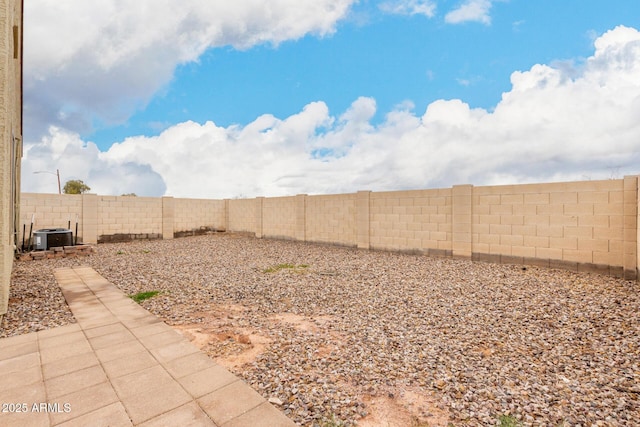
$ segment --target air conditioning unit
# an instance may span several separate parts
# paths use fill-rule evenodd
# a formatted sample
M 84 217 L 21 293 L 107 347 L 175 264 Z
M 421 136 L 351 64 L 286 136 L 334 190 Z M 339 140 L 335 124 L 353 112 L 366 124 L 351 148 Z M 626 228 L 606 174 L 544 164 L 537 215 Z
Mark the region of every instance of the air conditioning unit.
M 54 228 L 52 229 L 41 229 L 34 232 L 34 250 L 47 250 L 53 247 L 68 246 L 73 246 L 72 230 L 61 228 Z

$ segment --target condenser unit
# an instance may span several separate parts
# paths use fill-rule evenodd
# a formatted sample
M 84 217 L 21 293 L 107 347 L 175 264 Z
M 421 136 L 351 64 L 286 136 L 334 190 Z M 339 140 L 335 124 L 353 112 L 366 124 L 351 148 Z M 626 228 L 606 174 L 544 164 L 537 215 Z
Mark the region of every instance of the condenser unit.
M 62 228 L 54 228 L 52 229 L 41 229 L 34 232 L 34 250 L 47 250 L 53 247 L 68 246 L 73 246 L 72 232 L 71 230 Z

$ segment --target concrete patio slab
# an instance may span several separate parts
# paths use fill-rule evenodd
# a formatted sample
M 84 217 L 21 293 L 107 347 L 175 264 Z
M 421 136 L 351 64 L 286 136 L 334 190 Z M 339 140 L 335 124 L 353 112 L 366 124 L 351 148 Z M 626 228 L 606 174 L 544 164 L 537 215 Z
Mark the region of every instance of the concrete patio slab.
M 99 365 L 100 363 L 94 352 L 88 352 L 78 355 L 42 365 L 43 377 L 45 380 L 61 376 L 93 366 Z
M 264 399 L 255 391 L 247 386 L 242 381 L 238 380 L 219 389 L 197 400 L 199 404 L 215 423 L 221 426 L 238 417 L 256 408 L 264 403 Z
M 103 363 L 102 366 L 108 377 L 112 380 L 156 365 L 159 363 L 145 350 L 140 352 Z
M 216 426 L 213 422 L 199 406 L 195 403 L 191 402 L 152 419 L 140 425 L 143 427 L 154 427 L 177 426 L 193 427 Z
M 131 427 L 133 425 L 123 405 L 119 402 L 115 402 L 115 403 L 108 405 L 86 414 L 72 419 L 57 425 L 61 427 L 84 427 L 88 426 L 97 427 Z
M 0 426 L 114 426 L 175 426 L 238 427 L 261 426 L 290 427 L 296 425 L 245 383 L 217 364 L 192 344 L 185 337 L 134 302 L 90 267 L 76 267 L 56 270 L 56 279 L 78 323 L 0 340 L 0 402 L 7 403 L 0 414 Z
M 0 370 L 7 373 L 18 372 L 34 367 L 40 366 L 40 359 L 38 353 L 30 353 L 24 355 L 1 361 L 0 362 Z
M 45 381 L 47 396 L 50 399 L 56 399 L 61 396 L 77 391 L 82 390 L 89 386 L 96 385 L 106 381 L 107 377 L 102 367 L 98 365 L 96 365 L 80 370 L 79 370 L 60 376 Z
M 197 352 L 184 357 L 172 360 L 164 365 L 168 372 L 175 378 L 181 378 L 188 375 L 199 372 L 211 367 L 211 359 L 202 352 Z M 220 365 L 214 365 L 214 367 L 218 367 Z
M 213 392 L 238 380 L 237 378 L 221 366 L 213 366 L 204 370 L 179 378 L 178 381 L 191 395 L 197 398 Z
M 42 382 L 42 372 L 39 366 L 34 366 L 20 371 L 16 371 L 8 373 L 2 376 L 2 381 L 0 381 L 0 391 L 16 387 L 21 387 L 28 386 L 31 384 Z

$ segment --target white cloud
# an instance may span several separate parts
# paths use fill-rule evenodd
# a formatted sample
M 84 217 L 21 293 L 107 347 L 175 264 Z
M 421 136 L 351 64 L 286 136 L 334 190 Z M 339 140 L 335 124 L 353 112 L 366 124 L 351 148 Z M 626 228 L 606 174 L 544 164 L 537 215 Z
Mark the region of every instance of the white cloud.
M 92 143 L 84 143 L 77 134 L 55 127 L 51 127 L 47 136 L 43 138 L 41 142 L 36 144 L 26 144 L 22 168 L 23 191 L 34 192 L 57 192 L 57 178 L 51 174 L 58 168 L 62 185 L 67 181 L 73 179 L 81 179 L 91 187 L 91 192 L 117 195 L 134 192 L 140 195 L 160 196 L 165 193 L 166 186 L 162 177 L 147 164 L 131 162 L 126 160 L 113 162 Z M 38 171 L 46 171 L 50 174 L 33 174 Z
M 402 15 L 423 15 L 430 18 L 434 16 L 436 9 L 436 3 L 431 0 L 394 0 L 390 1 L 387 1 L 379 5 L 380 10 L 386 13 Z
M 241 50 L 264 42 L 276 44 L 310 34 L 324 36 L 333 33 L 337 22 L 345 17 L 355 0 L 251 0 L 236 2 L 201 0 L 179 1 L 138 0 L 134 2 L 122 0 L 64 0 L 58 1 L 32 0 L 25 3 L 25 121 L 31 125 L 26 130 L 27 140 L 45 134 L 50 124 L 76 131 L 88 131 L 95 120 L 111 123 L 123 122 L 138 108 L 145 105 L 153 94 L 170 82 L 175 68 L 178 64 L 196 60 L 208 48 L 230 45 Z
M 488 25 L 491 23 L 491 18 L 489 14 L 492 4 L 492 0 L 465 0 L 458 8 L 450 12 L 445 15 L 445 22 L 452 24 L 456 24 L 470 21 L 479 22 Z
M 34 171 L 60 169 L 62 176 L 83 179 L 98 193 L 119 194 L 133 192 L 142 195 L 168 194 L 179 197 L 203 197 L 266 196 L 347 192 L 369 189 L 374 191 L 437 187 L 468 183 L 478 185 L 608 178 L 612 175 L 637 174 L 640 156 L 640 33 L 634 28 L 619 27 L 595 39 L 595 53 L 576 69 L 540 64 L 511 76 L 512 88 L 491 111 L 471 108 L 461 100 L 440 100 L 428 105 L 424 114 L 416 114 L 408 102 L 388 113 L 380 125 L 370 123 L 376 111 L 375 99 L 359 98 L 341 116 L 333 117 L 323 102 L 310 103 L 299 113 L 284 119 L 265 114 L 246 126 L 220 127 L 211 122 L 202 124 L 187 122 L 171 127 L 158 136 L 129 138 L 102 154 L 93 143 L 85 143 L 72 133 L 54 127 L 40 143 L 25 146 L 23 185 L 25 191 L 55 191 L 55 177 L 30 173 Z
M 512 28 L 515 33 L 520 32 L 522 28 L 526 23 L 526 21 L 524 20 L 519 20 L 512 23 Z

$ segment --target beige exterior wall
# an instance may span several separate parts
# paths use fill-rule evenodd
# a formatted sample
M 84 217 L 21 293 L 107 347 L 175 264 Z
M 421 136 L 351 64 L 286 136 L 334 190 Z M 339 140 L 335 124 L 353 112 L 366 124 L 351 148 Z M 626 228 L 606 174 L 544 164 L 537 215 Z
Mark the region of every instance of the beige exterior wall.
M 20 0 L 0 0 L 0 161 L 0 319 L 7 311 L 9 292 L 10 278 L 16 242 L 19 217 L 20 162 L 22 155 L 22 91 L 21 84 L 22 62 L 22 5 Z
M 28 241 L 29 230 L 35 231 L 40 229 L 53 228 L 67 228 L 70 222 L 75 237 L 75 226 L 76 220 L 80 221 L 83 217 L 83 196 L 81 195 L 23 193 L 21 199 L 20 220 L 19 233 L 20 239 L 19 244 L 22 245 L 22 233 L 25 229 L 25 241 Z M 79 226 L 78 235 L 81 236 L 83 230 Z M 80 237 L 78 241 L 83 241 Z
M 224 200 L 186 199 L 181 199 L 175 198 L 175 206 L 174 233 L 190 232 L 202 229 L 213 230 L 219 230 L 221 231 L 226 229 L 225 218 L 225 205 Z
M 451 255 L 452 247 L 452 189 L 437 189 L 435 190 L 421 190 L 371 193 L 370 200 L 370 246 L 373 249 L 414 251 L 437 255 Z
M 92 194 L 70 195 L 23 193 L 21 200 L 21 221 L 19 235 L 21 245 L 23 225 L 26 225 L 26 239 L 28 240 L 32 219 L 34 220 L 33 231 L 45 228 L 67 228 L 70 220 L 71 230 L 75 233 L 75 223 L 78 222 L 78 242 L 89 243 L 95 243 L 116 239 L 120 236 L 129 236 L 133 238 L 159 238 L 163 236 L 163 217 L 171 215 L 163 211 L 163 204 L 167 198 L 156 198 L 121 196 L 99 196 Z
M 125 196 L 98 196 L 98 241 L 106 240 L 106 236 L 129 235 L 137 236 L 140 235 L 150 235 L 151 238 L 158 237 L 162 237 L 163 227 L 163 207 L 162 198 L 139 197 Z
M 463 257 L 481 261 L 558 267 L 578 271 L 591 271 L 634 279 L 638 278 L 638 176 L 630 176 L 619 180 L 497 186 L 458 185 L 451 188 L 377 193 L 366 191 L 351 194 L 223 200 L 209 200 L 158 198 L 24 194 L 22 198 L 22 221 L 28 226 L 33 213 L 36 219 L 34 228 L 65 227 L 69 218 L 74 225 L 76 214 L 80 219 L 79 235 L 84 243 L 113 240 L 113 236 L 136 238 L 170 238 L 189 230 L 210 229 L 253 233 L 258 237 L 278 238 L 352 246 L 364 249 L 406 251 L 431 255 Z
M 611 268 L 616 275 L 622 275 L 625 265 L 625 246 L 632 252 L 630 256 L 635 259 L 636 242 L 631 233 L 625 233 L 625 224 L 635 229 L 636 219 L 637 177 L 629 177 L 623 180 L 615 180 L 509 186 L 475 187 L 473 195 L 473 251 L 479 259 L 517 263 L 529 263 L 546 266 L 559 266 L 574 269 L 601 269 L 607 274 Z M 625 206 L 625 185 L 629 186 L 627 201 Z
M 275 198 L 266 198 L 263 200 L 262 215 L 263 236 L 270 238 L 295 239 L 296 235 L 297 216 L 296 215 L 296 197 L 277 197 Z
M 343 194 L 341 195 L 306 196 L 305 220 L 306 240 L 312 242 L 316 242 L 329 243 L 350 246 L 356 246 L 356 210 L 357 194 Z
M 255 233 L 257 232 L 257 227 L 256 214 L 257 216 L 256 204 L 263 199 L 234 199 L 232 200 L 227 200 L 228 211 L 227 224 L 227 230 L 231 231 Z

